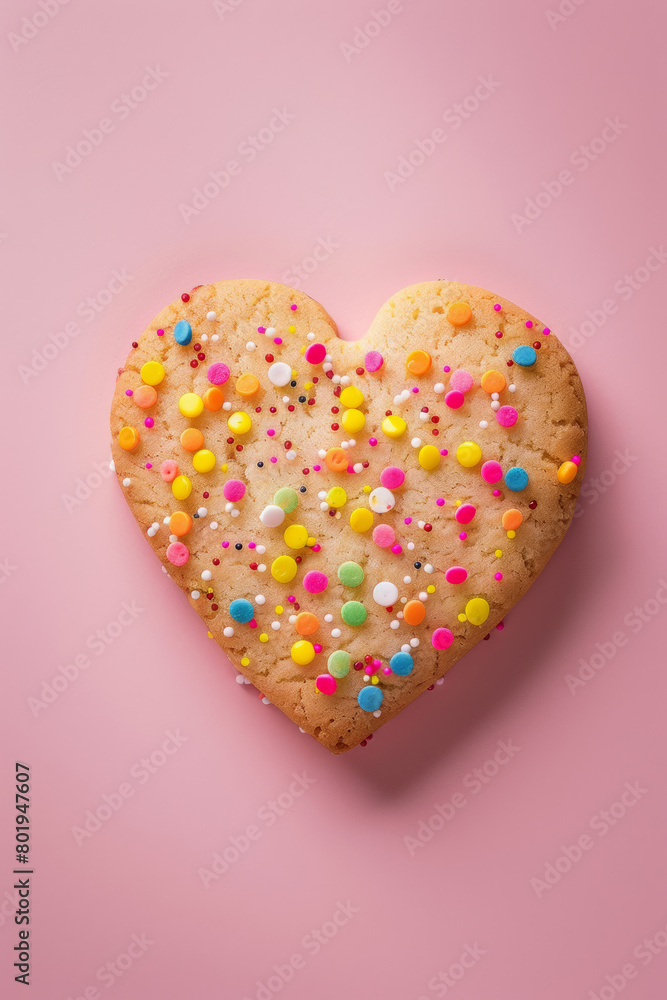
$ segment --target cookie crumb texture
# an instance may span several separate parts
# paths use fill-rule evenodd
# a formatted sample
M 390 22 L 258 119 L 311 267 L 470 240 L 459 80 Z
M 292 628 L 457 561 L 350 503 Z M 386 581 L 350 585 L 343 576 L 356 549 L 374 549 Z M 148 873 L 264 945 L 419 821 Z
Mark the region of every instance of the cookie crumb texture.
M 400 291 L 382 307 L 363 341 L 341 342 L 329 314 L 309 296 L 281 284 L 257 280 L 226 280 L 194 288 L 162 311 L 134 344 L 117 381 L 111 415 L 112 449 L 118 479 L 133 514 L 156 555 L 235 666 L 267 699 L 334 754 L 357 746 L 437 680 L 496 625 L 530 587 L 562 539 L 572 516 L 585 464 L 587 419 L 584 393 L 572 358 L 548 328 L 512 303 L 476 287 L 444 281 L 423 282 Z

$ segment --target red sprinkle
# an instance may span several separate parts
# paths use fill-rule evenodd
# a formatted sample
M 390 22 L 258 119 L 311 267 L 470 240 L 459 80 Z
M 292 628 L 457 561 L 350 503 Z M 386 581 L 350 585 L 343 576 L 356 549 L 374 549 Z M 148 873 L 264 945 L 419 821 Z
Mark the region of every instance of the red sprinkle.
M 184 303 L 189 301 L 191 296 L 187 293 L 182 293 L 181 298 Z

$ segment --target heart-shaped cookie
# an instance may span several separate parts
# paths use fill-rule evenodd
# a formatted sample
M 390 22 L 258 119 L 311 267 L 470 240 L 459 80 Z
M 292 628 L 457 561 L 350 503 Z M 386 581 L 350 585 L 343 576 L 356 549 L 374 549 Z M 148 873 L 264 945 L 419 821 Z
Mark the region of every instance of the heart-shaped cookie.
M 356 746 L 431 685 L 495 626 L 532 584 L 560 542 L 571 520 L 586 458 L 586 407 L 580 379 L 568 352 L 548 328 L 514 304 L 479 288 L 446 281 L 425 282 L 400 291 L 382 307 L 363 341 L 339 341 L 334 322 L 315 300 L 285 285 L 261 280 L 227 280 L 196 288 L 164 309 L 134 344 L 118 379 L 110 418 L 115 469 L 128 504 L 154 551 L 232 662 L 273 704 L 335 754 Z

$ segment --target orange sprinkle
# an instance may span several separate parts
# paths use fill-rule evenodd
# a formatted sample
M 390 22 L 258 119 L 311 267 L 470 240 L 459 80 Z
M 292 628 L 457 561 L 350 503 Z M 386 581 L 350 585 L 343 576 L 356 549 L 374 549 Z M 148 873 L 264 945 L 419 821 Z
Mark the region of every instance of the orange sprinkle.
M 301 635 L 309 635 L 314 633 L 319 627 L 319 621 L 316 615 L 308 612 L 304 612 L 297 615 L 295 626 L 297 633 Z
M 346 451 L 339 447 L 335 447 L 328 450 L 325 459 L 325 463 L 330 470 L 336 472 L 343 472 L 347 470 L 349 462 L 348 456 Z
M 221 389 L 217 387 L 209 387 L 202 398 L 204 407 L 210 411 L 217 411 L 221 409 L 224 401 L 224 395 Z
M 509 509 L 502 514 L 502 527 L 506 530 L 515 530 L 522 524 L 523 516 L 521 512 L 517 509 Z
M 180 436 L 180 441 L 183 448 L 190 452 L 196 452 L 204 447 L 204 436 L 200 430 L 194 427 L 190 427 L 183 431 Z
M 410 625 L 418 625 L 424 620 L 425 614 L 425 606 L 420 600 L 411 600 L 406 603 L 403 609 L 404 617 L 405 622 Z
M 139 444 L 140 438 L 139 432 L 135 428 L 128 426 L 122 428 L 118 436 L 118 441 L 121 448 L 128 451 L 133 450 Z
M 179 511 L 171 515 L 169 523 L 170 532 L 175 535 L 180 537 L 185 535 L 192 529 L 193 521 L 191 515 L 185 512 Z
M 244 399 L 250 398 L 256 394 L 260 387 L 259 379 L 254 374 L 246 373 L 239 377 L 235 386 L 237 393 Z
M 490 370 L 485 372 L 481 379 L 481 386 L 486 392 L 490 394 L 503 391 L 506 385 L 506 380 L 503 374 L 495 370 Z
M 451 303 L 448 309 L 447 318 L 450 323 L 455 326 L 462 326 L 469 322 L 472 317 L 472 311 L 468 303 L 459 301 Z
M 156 390 L 152 385 L 144 384 L 135 389 L 133 393 L 133 399 L 137 406 L 141 408 L 150 408 L 157 402 L 158 394 Z
M 431 368 L 431 358 L 429 354 L 422 350 L 414 350 L 406 357 L 406 366 L 409 372 L 414 375 L 423 375 Z

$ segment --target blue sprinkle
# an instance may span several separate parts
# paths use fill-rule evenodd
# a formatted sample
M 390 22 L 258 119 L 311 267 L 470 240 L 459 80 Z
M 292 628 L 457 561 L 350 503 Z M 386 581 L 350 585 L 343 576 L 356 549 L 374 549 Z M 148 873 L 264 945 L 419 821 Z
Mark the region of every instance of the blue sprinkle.
M 531 345 L 522 345 L 515 348 L 512 355 L 513 361 L 517 364 L 524 367 L 530 367 L 536 363 L 537 355 L 536 351 Z
M 392 656 L 389 662 L 392 672 L 398 676 L 408 676 L 412 671 L 414 666 L 414 662 L 412 657 L 409 653 L 401 651 Z
M 192 336 L 192 329 L 190 324 L 185 320 L 179 320 L 174 327 L 174 338 L 177 343 L 183 346 L 187 345 L 191 342 Z
M 371 712 L 377 711 L 381 706 L 383 699 L 383 691 L 377 686 L 371 686 L 370 684 L 360 690 L 357 700 L 359 705 L 364 711 Z
M 251 602 L 245 599 L 236 599 L 230 603 L 229 612 L 232 618 L 239 623 L 249 623 L 254 617 L 254 610 Z
M 512 467 L 505 473 L 504 480 L 505 484 L 509 490 L 516 492 L 522 491 L 527 487 L 529 480 L 528 474 L 522 467 Z

